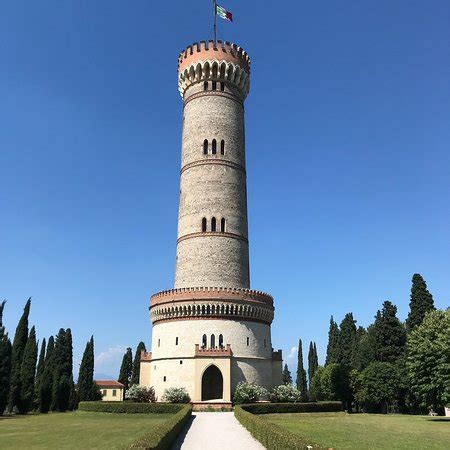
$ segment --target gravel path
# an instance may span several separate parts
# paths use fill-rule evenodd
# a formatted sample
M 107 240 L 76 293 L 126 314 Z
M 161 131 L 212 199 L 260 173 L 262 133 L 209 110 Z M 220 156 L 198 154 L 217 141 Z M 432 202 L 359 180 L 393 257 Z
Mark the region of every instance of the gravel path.
M 264 447 L 256 440 L 251 435 L 238 421 L 235 417 L 233 412 L 195 412 L 173 446 L 171 450 L 204 450 L 208 449 L 221 450 L 264 450 Z

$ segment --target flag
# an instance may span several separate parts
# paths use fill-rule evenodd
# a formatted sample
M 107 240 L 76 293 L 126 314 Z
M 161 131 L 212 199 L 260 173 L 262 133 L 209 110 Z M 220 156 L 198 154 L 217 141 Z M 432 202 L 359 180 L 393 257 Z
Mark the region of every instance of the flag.
M 216 4 L 216 14 L 220 17 L 224 19 L 233 22 L 232 13 L 228 11 L 224 8 Z

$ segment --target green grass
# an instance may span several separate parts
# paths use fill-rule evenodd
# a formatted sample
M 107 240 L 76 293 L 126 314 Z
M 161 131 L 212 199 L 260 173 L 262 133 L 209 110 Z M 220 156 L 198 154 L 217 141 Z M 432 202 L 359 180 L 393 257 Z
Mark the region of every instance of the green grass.
M 169 414 L 118 414 L 77 411 L 75 412 L 20 416 L 0 417 L 0 449 L 46 448 L 44 449 L 108 449 L 119 448 L 130 444 L 141 436 L 157 427 L 173 415 Z
M 450 420 L 440 417 L 400 415 L 358 414 L 349 414 L 343 413 L 301 413 L 260 415 L 259 417 L 283 427 L 292 432 L 308 438 L 321 445 L 338 449 L 433 449 L 450 448 Z

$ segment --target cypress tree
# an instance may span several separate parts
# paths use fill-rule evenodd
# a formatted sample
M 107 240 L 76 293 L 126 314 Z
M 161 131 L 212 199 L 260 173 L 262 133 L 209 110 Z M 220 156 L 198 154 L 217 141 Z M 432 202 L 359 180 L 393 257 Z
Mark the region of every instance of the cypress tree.
M 287 364 L 285 364 L 284 367 L 282 374 L 282 380 L 284 385 L 291 385 L 292 383 L 292 377 Z
M 302 342 L 299 338 L 298 351 L 298 356 L 297 375 L 296 384 L 297 388 L 300 392 L 302 400 L 304 402 L 307 398 L 307 384 L 306 373 L 303 366 Z
M 124 391 L 128 390 L 132 374 L 133 367 L 132 352 L 131 348 L 127 348 L 127 349 L 123 357 L 119 375 L 118 381 L 124 385 Z
M 18 409 L 21 414 L 24 414 L 32 410 L 35 390 L 35 374 L 37 358 L 37 348 L 35 328 L 34 325 L 31 329 L 23 354 L 23 360 L 21 366 L 21 370 L 20 385 L 21 389 L 20 394 L 20 399 L 18 405 Z
M 141 352 L 146 350 L 145 344 L 141 341 L 138 345 L 136 349 L 135 358 L 134 356 L 132 375 L 130 385 L 135 385 L 135 384 L 139 385 L 140 379 L 140 368 Z
M 426 283 L 422 276 L 419 274 L 414 274 L 412 278 L 412 285 L 410 297 L 410 304 L 409 302 L 410 310 L 406 322 L 406 328 L 408 332 L 412 330 L 417 326 L 421 324 L 427 312 L 435 310 L 432 294 L 428 291 Z
M 406 348 L 406 333 L 402 324 L 396 316 L 397 307 L 387 300 L 383 304 L 382 310 L 377 312 L 373 326 L 373 335 L 375 348 L 374 351 L 376 361 L 394 363 L 403 355 Z
M 73 364 L 72 338 L 70 329 L 65 330 L 61 328 L 58 333 L 55 344 L 53 381 L 52 390 L 52 403 L 51 410 L 65 411 L 69 408 L 70 390 L 70 377 L 72 376 Z
M 337 363 L 339 358 L 338 352 L 339 344 L 339 329 L 337 323 L 334 321 L 333 316 L 331 316 L 328 337 L 327 351 L 325 365 L 331 364 L 333 363 Z
M 342 321 L 340 325 L 339 337 L 338 342 L 338 363 L 342 364 L 350 368 L 354 357 L 355 348 L 357 340 L 357 333 L 356 322 L 353 318 L 352 313 L 347 313 Z
M 8 410 L 12 411 L 14 407 L 18 406 L 20 402 L 21 384 L 21 367 L 25 348 L 28 338 L 28 320 L 31 302 L 31 296 L 26 303 L 23 313 L 18 323 L 15 334 L 12 347 L 11 366 L 10 389 Z
M 39 395 L 39 411 L 42 413 L 47 413 L 50 409 L 52 401 L 52 387 L 53 383 L 54 361 L 54 339 L 52 335 L 48 340 L 44 363 L 44 368 L 40 382 Z
M 316 373 L 318 365 L 318 362 L 317 351 L 315 343 L 311 342 L 310 341 L 308 356 L 308 374 L 309 384 L 313 378 L 315 373 Z
M 75 388 L 75 384 L 73 378 L 73 373 L 70 377 L 69 382 L 70 387 L 69 398 L 68 409 L 72 411 L 76 409 L 77 409 L 78 405 L 77 392 Z
M 92 335 L 91 339 L 87 342 L 80 366 L 78 381 L 78 401 L 87 401 L 94 400 L 95 388 L 93 379 L 94 367 L 94 340 Z
M 8 400 L 9 388 L 10 382 L 11 362 L 11 358 L 12 346 L 4 327 L 2 321 L 4 305 L 5 305 L 6 301 L 2 301 L 0 305 L 0 417 L 5 410 Z
M 36 372 L 35 382 L 34 405 L 34 409 L 39 409 L 39 405 L 40 389 L 42 379 L 45 365 L 45 356 L 46 340 L 47 339 L 43 338 L 41 345 Z

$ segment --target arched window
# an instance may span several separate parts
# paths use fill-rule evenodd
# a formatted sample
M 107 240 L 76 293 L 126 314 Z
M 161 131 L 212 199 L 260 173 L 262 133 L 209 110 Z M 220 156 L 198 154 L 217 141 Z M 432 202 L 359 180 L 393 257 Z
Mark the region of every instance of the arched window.
M 225 231 L 225 224 L 226 226 L 225 218 L 222 218 L 221 221 L 221 232 L 224 233 Z
M 217 87 L 217 83 L 218 82 L 214 81 L 212 83 L 212 90 L 213 90 L 215 91 Z
M 219 336 L 219 347 L 222 348 L 223 348 L 223 336 L 221 333 Z
M 221 82 L 220 85 L 220 89 L 223 93 L 224 92 L 224 88 L 225 86 L 223 82 Z
M 212 154 L 216 154 L 217 146 L 216 139 L 213 139 L 212 142 Z
M 207 230 L 207 219 L 204 217 L 202 220 L 202 232 L 206 232 Z
M 202 337 L 202 348 L 206 348 L 207 344 L 207 337 L 205 333 Z
M 205 81 L 204 84 L 204 91 L 207 91 L 208 89 L 208 81 Z
M 211 230 L 212 232 L 216 232 L 216 218 L 214 217 L 212 217 L 211 222 Z
M 215 336 L 213 333 L 211 336 L 211 348 L 215 348 Z
M 225 153 L 225 142 L 222 138 L 220 148 L 221 155 L 224 155 Z
M 209 140 L 205 139 L 203 145 L 203 154 L 206 154 L 204 155 L 208 154 L 208 141 Z

